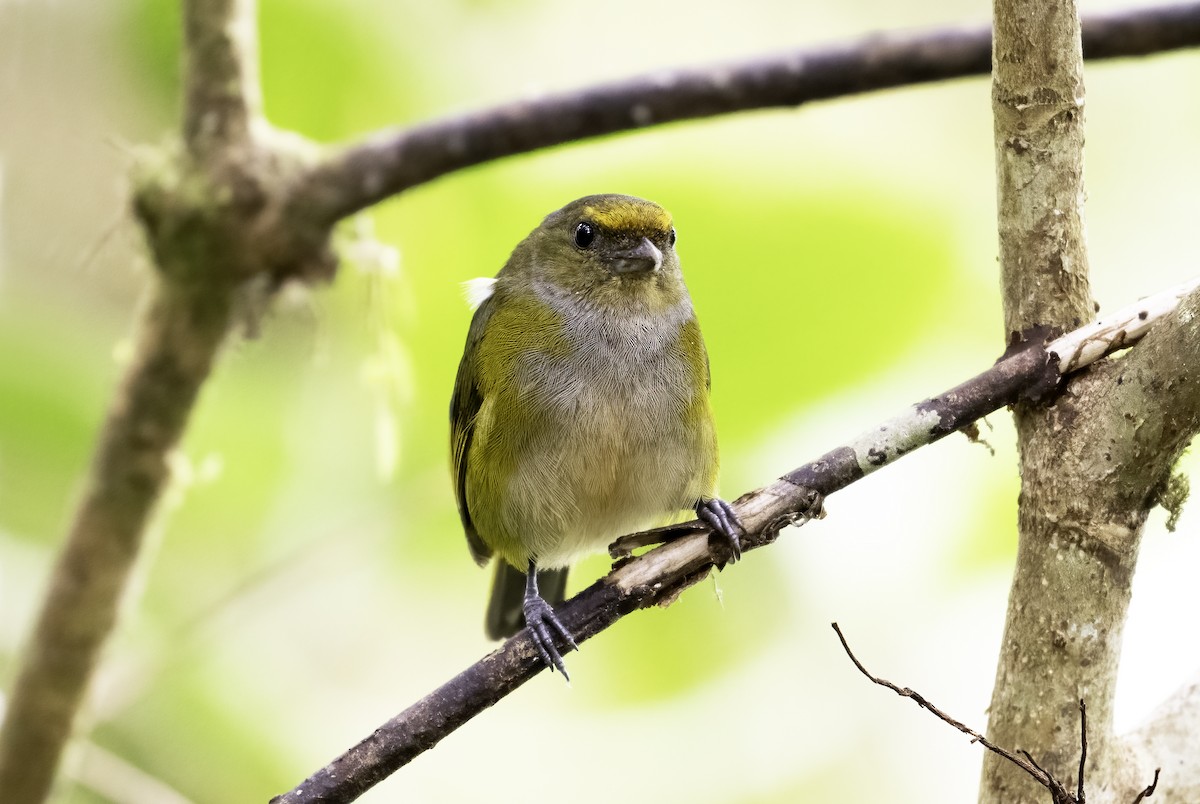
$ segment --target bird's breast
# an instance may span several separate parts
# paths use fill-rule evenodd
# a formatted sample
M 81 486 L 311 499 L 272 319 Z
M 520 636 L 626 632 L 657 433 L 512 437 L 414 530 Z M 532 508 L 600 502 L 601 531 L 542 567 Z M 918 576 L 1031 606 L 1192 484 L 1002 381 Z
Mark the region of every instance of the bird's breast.
M 545 519 L 536 550 L 540 560 L 552 562 L 602 547 L 614 536 L 655 523 L 695 501 L 705 458 L 697 455 L 698 437 L 710 425 L 703 397 L 708 391 L 681 349 L 680 330 L 685 319 L 679 316 L 661 320 L 634 317 L 630 320 L 580 319 L 567 328 L 567 351 L 525 354 L 513 379 L 523 409 L 537 411 L 511 488 L 517 500 L 542 495 L 553 515 Z M 703 411 L 703 420 L 693 421 L 698 411 Z

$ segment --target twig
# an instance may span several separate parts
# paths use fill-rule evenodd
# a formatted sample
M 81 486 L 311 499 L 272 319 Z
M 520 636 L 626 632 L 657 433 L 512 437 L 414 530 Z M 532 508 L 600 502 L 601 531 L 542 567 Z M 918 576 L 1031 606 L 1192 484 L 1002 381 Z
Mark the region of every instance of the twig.
M 734 504 L 747 529 L 744 552 L 774 542 L 781 527 L 805 516 L 815 502 L 918 447 L 941 438 L 966 423 L 1028 394 L 1043 395 L 1056 388 L 1059 378 L 1055 361 L 1040 343 L 1018 344 L 990 370 L 946 393 L 914 406 L 903 414 L 766 486 L 743 496 Z M 544 669 L 523 630 L 501 647 L 394 718 L 291 791 L 273 799 L 274 804 L 340 804 L 354 799 Z M 696 521 L 652 532 L 656 541 L 678 537 L 636 558 L 626 554 L 611 573 L 564 604 L 559 616 L 580 643 L 636 609 L 672 603 L 682 590 L 704 578 L 713 566 L 706 535 Z M 1129 347 L 1129 338 L 1110 341 Z M 1179 296 L 1178 288 L 1167 292 Z
M 1061 788 L 1049 773 L 1041 768 L 1027 752 L 1022 751 L 1020 756 L 993 744 L 981 734 L 945 713 L 914 690 L 906 687 L 902 688 L 892 682 L 870 673 L 852 651 L 841 629 L 836 622 L 831 624 L 844 650 L 859 671 L 874 683 L 892 690 L 899 696 L 909 698 L 922 708 L 926 709 L 944 722 L 972 738 L 972 742 L 978 742 L 986 748 L 1011 762 L 1023 770 L 1053 793 L 1055 784 Z
M 1051 801 L 1055 804 L 1086 804 L 1084 793 L 1084 764 L 1087 760 L 1087 707 L 1081 697 L 1079 703 L 1079 723 L 1080 739 L 1079 762 L 1079 787 L 1074 796 L 1047 770 L 1038 764 L 1031 753 L 1021 748 L 1019 757 L 1009 751 L 989 742 L 983 735 L 943 712 L 916 691 L 895 684 L 870 673 L 854 653 L 838 625 L 833 622 L 833 629 L 838 635 L 841 647 L 860 672 L 874 683 L 887 688 L 901 697 L 909 698 L 922 709 L 927 709 L 939 720 L 972 738 L 971 742 L 982 745 L 991 752 L 1013 763 L 1050 792 Z M 1152 783 L 1135 798 L 1133 804 L 1151 796 L 1158 785 L 1158 769 L 1155 769 Z
M 972 738 L 972 742 L 978 742 L 990 751 L 1020 768 L 1050 792 L 1053 804 L 1086 804 L 1084 789 L 1084 768 L 1087 752 L 1087 722 L 1085 701 L 1079 701 L 1081 741 L 1077 793 L 1073 796 L 1066 789 L 1050 772 L 1042 768 L 1027 750 L 1018 750 L 1019 756 L 990 742 L 982 735 L 943 712 L 920 694 L 907 687 L 902 688 L 888 680 L 871 674 L 852 651 L 837 622 L 831 624 L 845 652 L 859 671 L 874 683 L 892 690 L 899 696 L 909 698 L 944 722 Z M 1159 769 L 1155 769 L 1153 782 L 1138 795 L 1132 804 L 1137 804 L 1154 793 L 1159 777 Z
M 1156 790 L 1160 775 L 1161 768 L 1156 768 L 1153 777 L 1152 783 L 1140 792 L 1132 804 L 1140 804 L 1143 800 L 1152 796 Z
M 291 215 L 328 225 L 404 190 L 459 169 L 508 156 L 601 135 L 753 109 L 795 107 L 808 102 L 988 73 L 991 66 L 991 30 L 983 26 L 971 29 L 937 29 L 914 33 L 875 35 L 844 44 L 816 48 L 738 63 L 680 69 L 503 105 L 460 116 L 379 132 L 359 142 L 345 145 L 312 168 L 292 198 Z M 1143 55 L 1200 45 L 1200 4 L 1192 2 L 1091 15 L 1084 22 L 1084 51 L 1091 60 Z
M 1088 746 L 1087 739 L 1087 724 L 1086 705 L 1084 699 L 1079 700 L 1081 740 L 1081 746 L 1078 775 L 1077 800 L 1079 804 L 1085 804 L 1084 778 L 1085 772 L 1085 766 Z

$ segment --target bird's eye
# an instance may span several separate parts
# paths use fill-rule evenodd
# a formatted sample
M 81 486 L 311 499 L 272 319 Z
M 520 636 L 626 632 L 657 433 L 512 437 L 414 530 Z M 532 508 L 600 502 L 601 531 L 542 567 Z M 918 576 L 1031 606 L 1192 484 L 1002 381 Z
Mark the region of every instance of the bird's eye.
M 668 240 L 668 245 L 673 246 L 676 242 L 677 237 L 676 230 L 672 227 L 670 230 Z
M 588 248 L 593 242 L 595 238 L 595 229 L 591 224 L 584 222 L 579 222 L 575 228 L 574 233 L 574 242 L 577 247 L 584 249 Z

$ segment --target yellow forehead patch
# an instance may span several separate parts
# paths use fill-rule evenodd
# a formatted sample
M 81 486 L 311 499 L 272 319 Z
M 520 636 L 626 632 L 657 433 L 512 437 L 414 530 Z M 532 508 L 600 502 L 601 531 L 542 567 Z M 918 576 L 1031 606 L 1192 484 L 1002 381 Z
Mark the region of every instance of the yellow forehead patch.
M 621 199 L 598 205 L 590 205 L 584 208 L 584 215 L 606 230 L 625 232 L 667 232 L 672 226 L 672 218 L 666 210 L 656 204 L 635 199 Z

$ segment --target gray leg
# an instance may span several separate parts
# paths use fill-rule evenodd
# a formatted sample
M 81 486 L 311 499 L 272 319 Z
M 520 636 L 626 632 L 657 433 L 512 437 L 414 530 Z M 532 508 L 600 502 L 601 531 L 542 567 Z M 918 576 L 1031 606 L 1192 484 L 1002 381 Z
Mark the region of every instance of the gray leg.
M 526 585 L 523 609 L 525 620 L 535 647 L 545 663 L 552 671 L 556 669 L 563 675 L 564 679 L 569 680 L 562 656 L 555 643 L 555 636 L 561 639 L 571 649 L 579 650 L 572 636 L 562 624 L 550 605 L 539 594 L 537 582 L 537 569 L 534 561 L 530 560 L 526 576 Z

